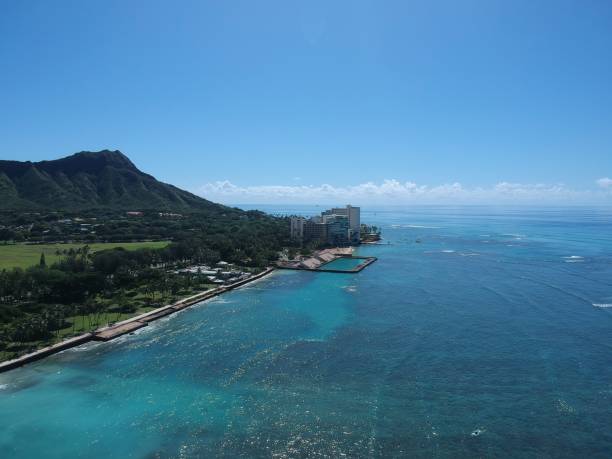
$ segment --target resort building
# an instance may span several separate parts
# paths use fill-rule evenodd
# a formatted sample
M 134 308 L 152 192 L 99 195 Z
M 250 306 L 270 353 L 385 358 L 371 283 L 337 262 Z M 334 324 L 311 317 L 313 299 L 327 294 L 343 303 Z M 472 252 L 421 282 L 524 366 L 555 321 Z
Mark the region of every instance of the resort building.
M 333 208 L 322 213 L 322 216 L 343 216 L 348 218 L 349 230 L 349 238 L 350 244 L 359 244 L 361 222 L 360 221 L 360 208 L 348 205 L 343 208 Z
M 345 216 L 339 215 L 332 215 L 326 217 L 327 235 L 327 241 L 329 245 L 340 246 L 351 244 L 349 219 Z
M 304 225 L 306 221 L 304 217 L 292 217 L 290 221 L 290 235 L 292 239 L 297 240 L 302 240 L 304 237 Z
M 325 222 L 315 219 L 310 219 L 305 222 L 304 227 L 304 231 L 302 240 L 309 241 L 316 241 L 323 244 L 327 243 L 327 225 Z
M 290 226 L 291 236 L 294 240 L 304 241 L 308 242 L 315 241 L 321 244 L 338 246 L 357 245 L 360 243 L 360 208 L 349 205 L 344 208 L 333 208 L 322 212 L 320 216 L 317 216 L 307 219 L 303 217 L 292 217 Z

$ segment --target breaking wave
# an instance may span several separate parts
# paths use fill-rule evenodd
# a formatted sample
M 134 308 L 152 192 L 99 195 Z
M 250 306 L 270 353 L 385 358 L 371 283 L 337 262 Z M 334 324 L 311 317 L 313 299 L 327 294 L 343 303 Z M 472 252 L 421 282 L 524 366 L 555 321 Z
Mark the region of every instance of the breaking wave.
M 562 257 L 565 261 L 567 263 L 577 263 L 584 262 L 584 257 L 575 255 L 571 255 L 573 256 L 568 256 Z
M 403 228 L 409 228 L 428 229 L 440 229 L 440 227 L 434 226 L 416 225 L 409 224 L 407 225 L 402 225 Z

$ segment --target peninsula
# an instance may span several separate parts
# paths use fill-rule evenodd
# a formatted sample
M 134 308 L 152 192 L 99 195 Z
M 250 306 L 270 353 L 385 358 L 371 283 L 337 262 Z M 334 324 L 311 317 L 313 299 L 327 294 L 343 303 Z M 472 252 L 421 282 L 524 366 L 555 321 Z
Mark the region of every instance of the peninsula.
M 352 257 L 352 246 L 380 236 L 378 229 L 360 223 L 360 207 L 333 208 L 314 218 L 272 216 L 259 211 L 246 211 L 214 203 L 162 182 L 141 171 L 120 151 L 81 152 L 59 160 L 35 162 L 0 161 L 0 361 L 11 361 L 2 368 L 7 369 L 91 339 L 106 340 L 130 332 L 166 315 L 271 273 L 271 266 L 288 269 L 317 270 L 321 272 L 358 272 L 375 260 Z
M 275 261 L 283 250 L 298 250 L 300 246 L 289 238 L 289 218 L 271 216 L 259 211 L 246 211 L 214 203 L 162 182 L 141 171 L 121 151 L 82 152 L 59 160 L 35 162 L 0 161 L 0 361 L 13 359 L 73 337 L 94 332 L 102 327 L 154 311 L 196 294 L 216 292 L 256 277 Z

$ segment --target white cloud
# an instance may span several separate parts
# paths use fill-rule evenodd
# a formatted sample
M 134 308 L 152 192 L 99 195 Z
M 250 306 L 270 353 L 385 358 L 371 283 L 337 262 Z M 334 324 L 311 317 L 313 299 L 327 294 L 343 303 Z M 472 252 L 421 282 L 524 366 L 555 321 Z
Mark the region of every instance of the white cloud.
M 595 182 L 597 183 L 599 187 L 612 190 L 612 179 L 605 177 L 606 178 L 601 178 Z
M 292 203 L 315 204 L 333 203 L 416 204 L 442 204 L 547 203 L 572 204 L 597 202 L 604 200 L 607 193 L 587 190 L 583 191 L 571 189 L 561 184 L 525 184 L 501 182 L 491 187 L 465 187 L 458 182 L 434 186 L 420 185 L 413 182 L 401 182 L 395 179 L 388 179 L 378 183 L 370 182 L 349 186 L 334 186 L 329 184 L 315 185 L 273 185 L 239 186 L 226 180 L 208 183 L 199 188 L 195 193 L 212 200 L 231 204 L 248 203 Z M 612 179 L 601 179 L 598 183 L 602 186 L 612 187 Z

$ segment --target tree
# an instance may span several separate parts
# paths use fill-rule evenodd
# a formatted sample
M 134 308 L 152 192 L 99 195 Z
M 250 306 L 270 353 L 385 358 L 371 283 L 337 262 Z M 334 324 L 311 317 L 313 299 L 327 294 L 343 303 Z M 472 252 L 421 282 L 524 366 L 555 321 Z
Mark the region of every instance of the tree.
M 44 252 L 42 252 L 40 257 L 39 266 L 43 268 L 46 267 L 46 261 Z

